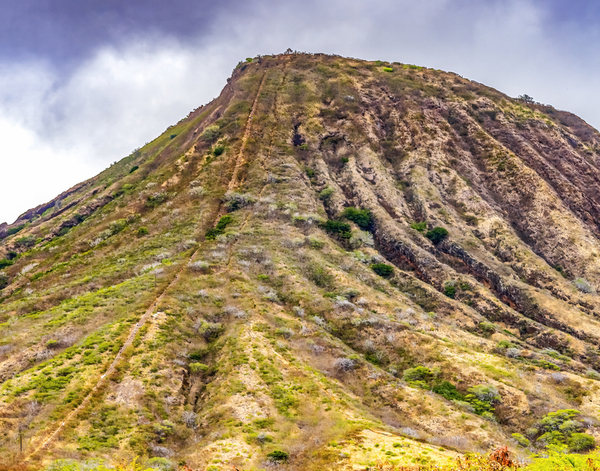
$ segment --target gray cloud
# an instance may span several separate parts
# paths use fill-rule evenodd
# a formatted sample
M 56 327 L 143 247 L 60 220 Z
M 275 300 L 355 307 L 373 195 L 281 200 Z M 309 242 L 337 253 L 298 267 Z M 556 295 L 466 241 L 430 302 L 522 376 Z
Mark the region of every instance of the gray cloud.
M 594 44 L 598 44 L 598 22 L 586 26 L 574 11 L 591 12 L 576 1 L 570 15 L 559 15 L 562 2 L 518 1 L 431 0 L 425 3 L 406 0 L 365 2 L 354 0 L 306 1 L 301 3 L 258 1 L 220 3 L 218 8 L 212 4 L 182 0 L 171 2 L 130 2 L 123 6 L 116 2 L 92 2 L 52 1 L 53 8 L 36 10 L 29 26 L 10 26 L 22 36 L 38 26 L 41 30 L 10 53 L 5 53 L 6 18 L 0 20 L 0 137 L 4 142 L 0 165 L 0 174 L 12 176 L 0 188 L 0 221 L 14 219 L 21 211 L 49 199 L 72 184 L 90 176 L 154 137 L 191 110 L 217 96 L 235 64 L 244 57 L 280 52 L 289 47 L 304 51 L 333 53 L 360 58 L 399 61 L 454 71 L 514 96 L 526 92 L 539 100 L 577 113 L 593 124 L 600 125 L 600 114 L 595 98 L 600 67 Z M 29 0 L 10 9 L 13 19 L 34 6 Z

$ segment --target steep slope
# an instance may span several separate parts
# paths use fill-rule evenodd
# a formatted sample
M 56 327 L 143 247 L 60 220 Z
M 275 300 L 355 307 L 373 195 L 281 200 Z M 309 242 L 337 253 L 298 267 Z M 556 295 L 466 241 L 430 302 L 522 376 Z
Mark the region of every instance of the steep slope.
M 573 432 L 598 436 L 599 300 L 599 134 L 576 117 L 546 106 L 521 102 L 453 74 L 409 65 L 366 62 L 325 55 L 292 54 L 264 57 L 238 65 L 221 95 L 103 173 L 20 217 L 13 225 L 0 227 L 0 297 L 1 334 L 0 447 L 7 465 L 25 460 L 33 466 L 59 458 L 119 460 L 137 455 L 163 457 L 201 469 L 264 467 L 270 452 L 288 453 L 288 469 L 359 469 L 379 458 L 411 462 L 444 461 L 459 452 L 489 449 L 504 443 L 525 453 L 553 442 L 571 443 Z M 577 408 L 560 420 L 540 422 L 547 413 Z M 26 451 L 19 454 L 17 436 L 23 435 Z

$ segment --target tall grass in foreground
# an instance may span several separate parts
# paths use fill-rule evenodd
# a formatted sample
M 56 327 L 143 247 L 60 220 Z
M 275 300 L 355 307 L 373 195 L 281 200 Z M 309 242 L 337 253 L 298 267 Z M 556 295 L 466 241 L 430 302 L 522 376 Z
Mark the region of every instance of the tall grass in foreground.
M 453 464 L 443 465 L 399 465 L 385 461 L 363 468 L 363 471 L 574 471 L 600 471 L 600 452 L 584 455 L 562 453 L 560 449 L 549 451 L 548 455 L 543 457 L 537 456 L 528 464 L 517 461 L 507 447 L 500 447 L 488 455 L 472 454 L 457 458 Z M 210 471 L 214 470 L 225 471 L 239 470 L 235 466 L 227 465 L 219 467 L 212 465 L 207 468 L 193 469 L 185 465 L 177 467 L 172 461 L 162 458 L 154 458 L 142 464 L 135 459 L 129 463 L 121 463 L 113 466 L 103 461 L 96 461 L 80 462 L 73 460 L 58 460 L 47 466 L 46 471 L 176 471 Z M 284 470 L 289 469 L 300 469 L 296 466 L 270 462 L 267 467 Z M 0 467 L 0 471 L 34 471 L 33 468 L 23 467 Z M 339 469 L 335 463 L 326 468 L 321 466 L 320 471 L 334 471 Z
M 566 454 L 558 450 L 549 452 L 548 456 L 543 457 L 539 456 L 534 458 L 530 464 L 519 463 L 505 447 L 501 447 L 488 455 L 475 454 L 457 458 L 455 463 L 443 466 L 437 465 L 423 465 L 413 466 L 397 465 L 386 462 L 380 462 L 373 466 L 365 468 L 365 471 L 514 471 L 518 470 L 525 471 L 568 471 L 572 470 L 587 471 L 600 471 L 600 453 L 596 452 L 588 455 Z

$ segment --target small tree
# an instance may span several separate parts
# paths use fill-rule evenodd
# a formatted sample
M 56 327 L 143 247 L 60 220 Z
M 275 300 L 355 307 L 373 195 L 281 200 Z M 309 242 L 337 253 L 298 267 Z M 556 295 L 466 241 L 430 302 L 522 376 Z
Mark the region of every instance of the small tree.
M 534 101 L 533 97 L 532 97 L 527 94 L 521 94 L 523 95 L 519 95 L 517 99 L 522 102 L 526 103 L 527 104 L 533 104 L 534 102 Z
M 436 227 L 430 231 L 426 232 L 426 237 L 434 244 L 438 244 L 443 240 L 448 237 L 448 231 L 444 228 L 440 227 Z
M 353 207 L 348 207 L 343 211 L 342 216 L 345 218 L 354 222 L 362 229 L 366 231 L 371 230 L 373 227 L 374 220 L 371 211 L 365 209 L 361 210 Z
M 378 275 L 385 278 L 388 278 L 393 275 L 394 271 L 394 270 L 393 266 L 382 263 L 376 263 L 378 264 L 373 264 L 371 265 L 371 269 Z

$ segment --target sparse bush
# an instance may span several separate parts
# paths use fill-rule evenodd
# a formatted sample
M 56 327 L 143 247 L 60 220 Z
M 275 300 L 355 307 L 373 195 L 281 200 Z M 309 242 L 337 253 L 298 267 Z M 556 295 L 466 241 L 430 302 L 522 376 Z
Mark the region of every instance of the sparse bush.
M 188 267 L 193 271 L 201 273 L 205 273 L 209 271 L 210 267 L 210 266 L 207 262 L 203 261 L 197 261 L 193 262 L 189 262 Z
M 394 272 L 394 270 L 393 266 L 385 264 L 386 263 L 377 263 L 371 265 L 371 269 L 378 275 L 385 278 L 388 278 L 392 276 Z
M 521 357 L 522 354 L 522 350 L 518 348 L 507 348 L 505 352 L 506 357 L 511 358 L 517 358 Z
M 317 286 L 321 288 L 330 289 L 334 288 L 335 276 L 330 273 L 324 268 L 320 266 L 316 265 L 310 265 L 308 268 L 308 275 L 310 280 Z
M 212 125 L 210 126 L 209 126 L 203 131 L 202 136 L 204 139 L 210 142 L 214 141 L 218 136 L 219 134 L 220 129 L 218 125 Z
M 115 221 L 114 221 L 110 224 L 109 229 L 112 235 L 115 235 L 123 230 L 124 230 L 127 225 L 127 220 L 125 219 L 119 219 Z
M 189 365 L 191 373 L 194 373 L 205 372 L 209 369 L 208 365 L 201 363 L 198 362 L 194 363 L 190 363 L 190 365 Z
M 140 227 L 137 232 L 137 236 L 140 237 L 142 237 L 149 234 L 149 231 L 147 227 Z
M 355 367 L 357 363 L 353 360 L 349 358 L 337 358 L 333 363 L 333 367 L 339 371 L 346 372 L 352 371 Z
M 280 328 L 278 328 L 275 332 L 276 335 L 279 335 L 284 338 L 287 339 L 293 336 L 293 332 L 294 333 L 292 329 L 284 327 Z
M 193 187 L 188 190 L 188 194 L 193 198 L 199 198 L 205 195 L 206 194 L 206 190 L 201 186 L 197 186 Z
M 421 222 L 416 222 L 411 224 L 410 227 L 422 233 L 426 231 L 427 227 L 427 222 L 423 221 Z
M 361 210 L 353 207 L 347 207 L 342 213 L 342 217 L 354 222 L 362 229 L 366 231 L 372 230 L 374 222 L 373 215 L 370 210 L 365 209 Z
M 431 230 L 426 233 L 426 236 L 432 243 L 437 245 L 439 243 L 448 237 L 448 232 L 445 228 L 439 227 L 435 227 L 435 228 Z
M 318 239 L 311 237 L 308 238 L 308 243 L 310 248 L 318 250 L 322 249 L 325 245 L 326 244 L 322 241 Z
M 573 283 L 576 288 L 581 292 L 588 294 L 595 294 L 595 290 L 593 286 L 586 280 L 583 278 L 577 278 Z
M 4 289 L 9 283 L 9 278 L 7 274 L 2 272 L 0 272 L 0 290 Z
M 529 439 L 526 438 L 526 437 L 519 433 L 513 433 L 512 436 L 518 444 L 520 446 L 524 448 L 525 448 L 529 447 L 531 443 Z
M 205 339 L 208 342 L 216 340 L 224 331 L 223 325 L 219 323 L 202 322 L 199 327 L 198 330 L 199 335 L 202 335 Z
M 301 318 L 305 316 L 305 312 L 303 308 L 296 306 L 295 307 L 294 305 L 293 310 L 296 316 L 301 317 Z
M 146 205 L 150 207 L 154 207 L 158 206 L 163 203 L 167 200 L 168 196 L 165 192 L 161 191 L 147 196 L 147 198 Z
M 256 201 L 254 197 L 248 194 L 243 194 L 235 192 L 230 192 L 224 195 L 225 206 L 230 213 L 255 202 Z
M 484 321 L 479 324 L 479 327 L 482 332 L 489 335 L 493 334 L 497 329 L 496 325 L 492 323 Z
M 17 239 L 14 244 L 18 246 L 18 247 L 26 249 L 31 248 L 36 245 L 36 240 L 35 236 L 31 235 L 29 235 Z
M 374 247 L 374 241 L 373 237 L 371 233 L 364 231 L 360 230 L 352 233 L 352 235 L 349 241 L 350 246 L 353 250 L 359 248 L 363 246 L 370 247 Z

